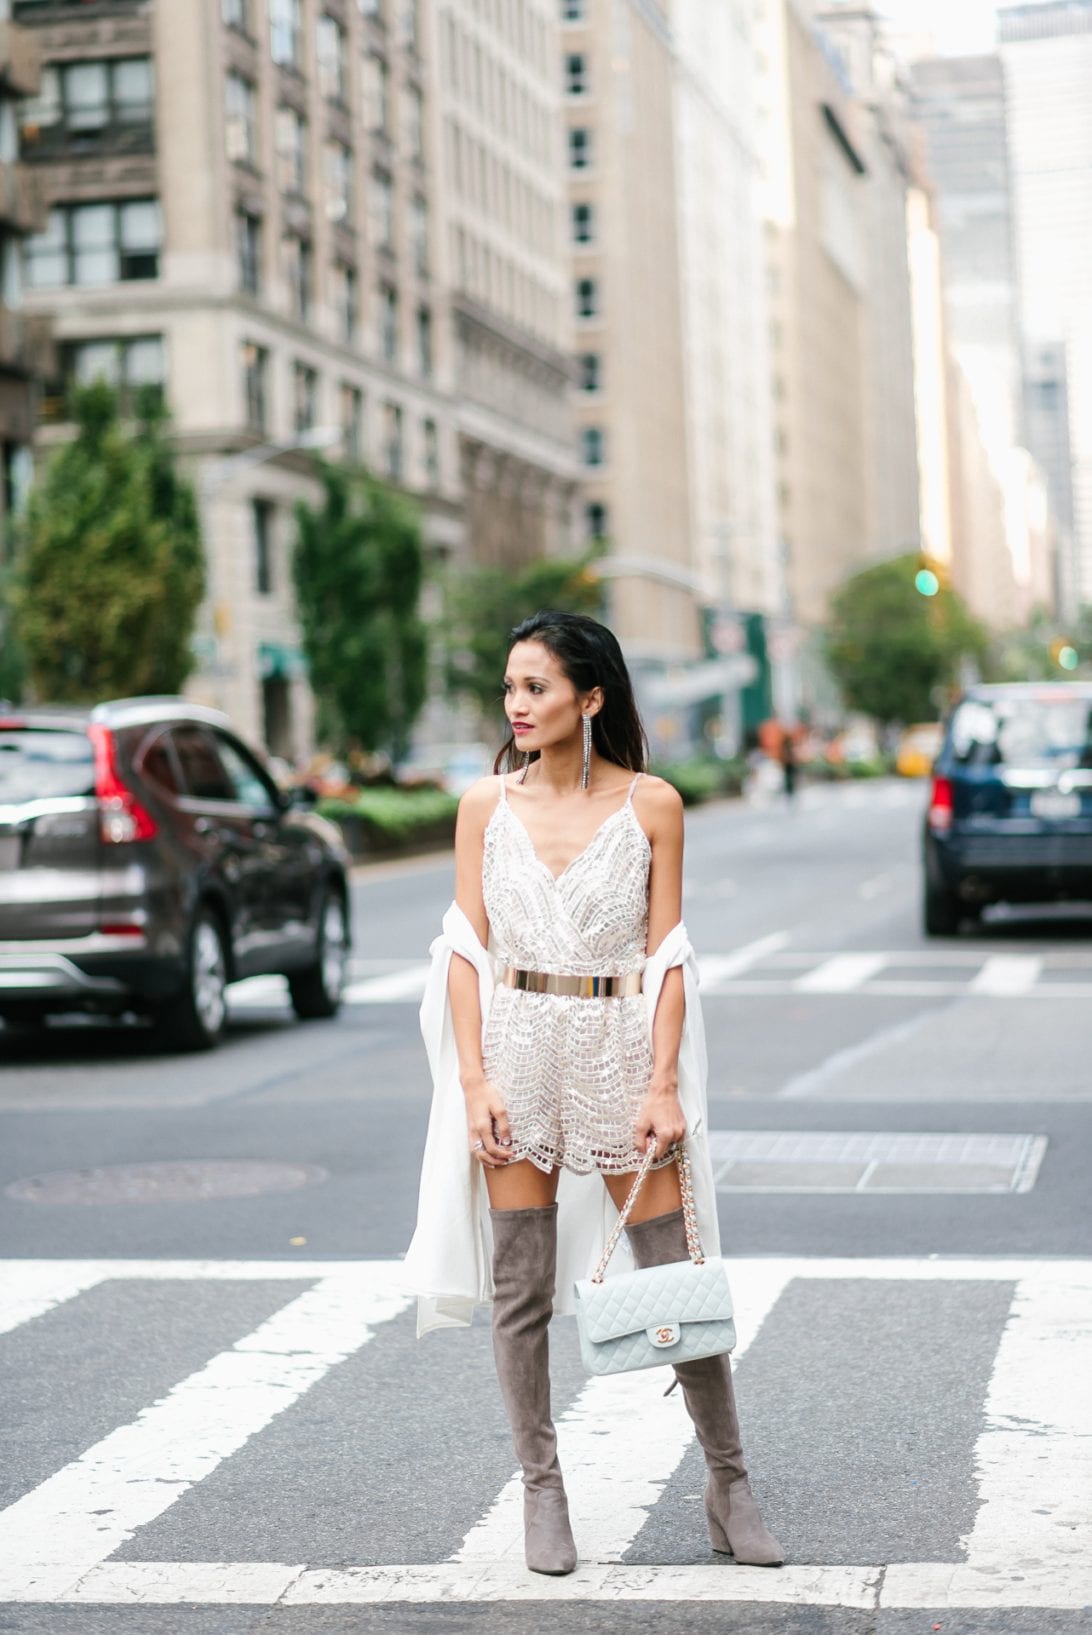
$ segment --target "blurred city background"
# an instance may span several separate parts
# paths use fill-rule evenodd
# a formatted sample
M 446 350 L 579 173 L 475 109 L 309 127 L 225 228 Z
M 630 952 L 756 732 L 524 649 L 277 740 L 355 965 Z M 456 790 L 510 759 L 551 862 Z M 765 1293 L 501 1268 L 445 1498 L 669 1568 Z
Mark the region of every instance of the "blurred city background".
M 812 758 L 856 715 L 881 726 L 857 760 L 891 747 L 883 729 L 934 717 L 966 680 L 1064 677 L 1092 654 L 1092 320 L 1090 316 L 1092 3 L 1076 0 L 1004 6 L 681 0 L 613 5 L 589 0 L 4 0 L 0 43 L 3 185 L 0 413 L 4 515 L 0 695 L 56 702 L 185 689 L 296 770 L 350 750 L 442 768 L 454 745 L 476 769 L 497 729 L 498 630 L 543 601 L 601 611 L 623 638 L 660 763 L 739 757 L 769 720 L 817 732 Z M 168 504 L 142 487 L 141 458 L 156 445 L 182 486 Z M 899 641 L 919 658 L 925 685 L 885 687 L 885 668 L 906 677 Z M 114 478 L 101 481 L 103 437 L 116 439 Z

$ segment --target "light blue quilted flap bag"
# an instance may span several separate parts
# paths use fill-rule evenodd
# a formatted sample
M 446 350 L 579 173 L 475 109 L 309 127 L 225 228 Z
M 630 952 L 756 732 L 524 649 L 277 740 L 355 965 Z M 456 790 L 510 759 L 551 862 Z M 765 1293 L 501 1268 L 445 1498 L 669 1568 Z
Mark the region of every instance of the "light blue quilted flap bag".
M 730 1351 L 736 1341 L 731 1294 L 723 1261 L 703 1257 L 697 1229 L 689 1162 L 684 1147 L 676 1150 L 689 1259 L 636 1270 L 605 1280 L 606 1269 L 655 1155 L 654 1143 L 645 1157 L 594 1275 L 575 1283 L 577 1323 L 583 1361 L 590 1374 L 602 1375 L 697 1359 Z

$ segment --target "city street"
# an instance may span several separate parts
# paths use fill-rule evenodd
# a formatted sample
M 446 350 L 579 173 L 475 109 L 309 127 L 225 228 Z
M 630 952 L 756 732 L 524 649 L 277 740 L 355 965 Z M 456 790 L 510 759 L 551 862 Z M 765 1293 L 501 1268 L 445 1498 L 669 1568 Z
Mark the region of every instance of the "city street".
M 430 941 L 452 892 L 449 855 L 360 870 L 354 885 L 355 947 L 348 1001 L 336 1022 L 296 1024 L 278 979 L 257 978 L 233 991 L 231 1034 L 212 1056 L 162 1057 L 140 1029 L 76 1022 L 0 1037 L 0 1629 L 7 1635 L 329 1635 L 345 1632 L 739 1631 L 741 1635 L 1049 1635 L 1092 1630 L 1092 1071 L 1092 910 L 998 911 L 956 939 L 927 942 L 920 932 L 918 837 L 925 786 L 887 781 L 807 788 L 795 803 L 711 805 L 688 815 L 685 917 L 701 962 L 721 1229 L 738 1312 L 738 1397 L 754 1487 L 789 1559 L 783 1571 L 739 1567 L 708 1550 L 702 1506 L 703 1464 L 678 1392 L 665 1401 L 666 1370 L 587 1383 L 570 1318 L 554 1322 L 554 1404 L 582 1566 L 570 1579 L 534 1577 L 523 1568 L 519 1486 L 492 1369 L 487 1321 L 418 1341 L 396 1266 L 412 1230 L 429 1091 L 417 1015 Z

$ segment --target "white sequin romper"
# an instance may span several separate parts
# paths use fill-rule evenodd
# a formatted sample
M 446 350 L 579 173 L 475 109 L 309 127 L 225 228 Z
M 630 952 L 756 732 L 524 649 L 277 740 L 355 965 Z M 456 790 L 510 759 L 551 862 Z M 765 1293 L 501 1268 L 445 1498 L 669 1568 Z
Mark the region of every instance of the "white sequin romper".
M 516 1154 L 546 1172 L 559 1165 L 578 1173 L 632 1171 L 641 1161 L 634 1144 L 634 1120 L 648 1087 L 654 1061 L 643 995 L 592 998 L 531 992 L 500 985 L 495 992 L 483 1039 L 483 1065 L 487 1077 L 503 1095 Z M 484 836 L 483 895 L 498 963 L 532 971 L 576 975 L 619 975 L 642 970 L 646 959 L 650 845 L 631 804 L 638 773 L 622 806 L 606 819 L 583 850 L 556 878 L 536 854 L 529 833 L 509 804 L 505 779 Z

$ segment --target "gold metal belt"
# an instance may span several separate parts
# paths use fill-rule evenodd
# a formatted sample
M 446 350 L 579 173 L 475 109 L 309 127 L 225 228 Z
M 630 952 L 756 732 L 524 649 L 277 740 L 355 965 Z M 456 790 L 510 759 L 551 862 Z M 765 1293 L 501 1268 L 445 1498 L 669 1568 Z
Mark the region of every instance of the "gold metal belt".
M 612 976 L 588 976 L 559 974 L 531 971 L 508 966 L 502 968 L 499 979 L 501 984 L 520 991 L 587 998 L 626 997 L 640 994 L 642 990 L 642 973 L 638 971 Z

